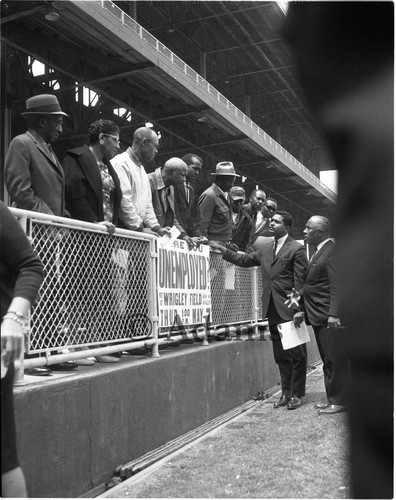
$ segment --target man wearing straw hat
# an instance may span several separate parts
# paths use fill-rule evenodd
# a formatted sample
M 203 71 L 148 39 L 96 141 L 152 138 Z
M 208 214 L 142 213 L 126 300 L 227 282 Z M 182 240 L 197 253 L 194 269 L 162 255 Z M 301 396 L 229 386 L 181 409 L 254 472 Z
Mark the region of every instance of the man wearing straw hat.
M 47 94 L 30 97 L 26 102 L 26 111 L 21 115 L 26 119 L 28 127 L 26 133 L 16 136 L 11 142 L 5 160 L 5 184 L 14 206 L 23 209 L 59 216 L 65 216 L 65 181 L 62 167 L 51 147 L 51 143 L 62 133 L 63 119 L 67 114 L 62 111 L 56 96 Z
M 211 242 L 215 242 L 224 246 L 228 245 L 232 237 L 232 212 L 230 201 L 229 192 L 233 185 L 236 177 L 240 177 L 235 171 L 233 163 L 228 161 L 217 163 L 215 172 L 210 174 L 215 177 L 213 184 L 202 193 L 198 201 L 198 226 L 197 230 L 198 236 L 205 237 Z M 222 260 L 220 255 L 212 254 L 210 267 L 212 296 L 218 297 L 213 307 L 213 318 L 214 322 L 221 322 L 230 315 L 226 312 L 225 296 L 224 291 L 225 287 L 226 271 L 226 263 Z
M 202 193 L 198 201 L 199 220 L 198 225 L 198 234 L 211 240 L 220 242 L 224 244 L 228 243 L 231 239 L 232 235 L 232 212 L 228 194 L 234 183 L 236 177 L 241 177 L 235 173 L 233 162 L 225 161 L 217 164 L 215 172 L 210 174 L 215 177 L 213 184 Z

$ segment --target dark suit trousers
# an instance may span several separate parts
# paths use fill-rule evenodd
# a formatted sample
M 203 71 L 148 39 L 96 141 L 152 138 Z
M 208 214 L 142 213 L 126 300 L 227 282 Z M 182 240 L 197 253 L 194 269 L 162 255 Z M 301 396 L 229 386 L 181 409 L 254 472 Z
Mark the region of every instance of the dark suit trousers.
M 279 315 L 276 310 L 271 296 L 267 314 L 271 336 L 273 351 L 275 362 L 279 368 L 281 379 L 282 394 L 287 394 L 300 397 L 305 396 L 305 391 L 307 367 L 307 356 L 306 343 L 290 349 L 284 350 L 282 346 L 280 335 L 276 325 L 285 322 Z
M 348 361 L 345 350 L 345 342 L 343 342 L 344 330 L 330 329 L 325 326 L 313 326 L 320 355 L 323 362 L 324 381 L 327 398 L 330 404 L 345 405 L 347 401 L 347 397 L 346 393 L 349 382 L 349 372 Z

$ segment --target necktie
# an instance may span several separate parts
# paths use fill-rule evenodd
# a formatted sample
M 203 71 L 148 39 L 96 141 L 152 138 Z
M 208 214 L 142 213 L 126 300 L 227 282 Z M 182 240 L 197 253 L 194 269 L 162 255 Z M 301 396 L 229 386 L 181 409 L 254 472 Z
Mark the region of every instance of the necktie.
M 184 185 L 185 191 L 187 202 L 188 204 L 190 200 L 189 199 L 190 195 L 189 190 L 189 186 L 187 182 L 185 182 Z
M 173 212 L 171 206 L 171 187 L 167 187 L 165 193 L 165 214 L 164 225 L 167 226 L 172 226 L 173 224 Z
M 273 253 L 273 257 L 275 260 L 276 255 L 277 245 L 278 243 L 276 239 L 274 240 Z
M 54 153 L 50 144 L 48 143 L 47 142 L 47 147 L 49 151 L 51 157 L 54 162 L 56 162 Z
M 310 263 L 312 261 L 317 252 L 317 247 L 314 247 L 314 250 L 310 259 Z

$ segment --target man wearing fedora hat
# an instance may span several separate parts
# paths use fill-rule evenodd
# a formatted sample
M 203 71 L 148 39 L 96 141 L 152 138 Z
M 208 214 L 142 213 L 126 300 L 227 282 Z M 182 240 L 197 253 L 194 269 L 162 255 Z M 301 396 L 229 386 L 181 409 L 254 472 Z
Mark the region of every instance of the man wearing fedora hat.
M 234 183 L 236 177 L 241 177 L 235 173 L 233 162 L 225 161 L 217 164 L 215 172 L 210 174 L 215 177 L 213 184 L 202 193 L 198 201 L 198 209 L 199 215 L 198 232 L 199 236 L 207 237 L 209 241 L 213 240 L 226 244 L 231 240 L 232 234 L 232 212 L 228 194 Z
M 26 102 L 26 111 L 21 115 L 26 119 L 28 127 L 26 133 L 16 136 L 11 142 L 5 160 L 5 184 L 14 206 L 23 209 L 60 216 L 66 216 L 64 199 L 65 191 L 65 183 L 63 170 L 60 163 L 51 148 L 51 144 L 62 133 L 63 117 L 68 115 L 61 110 L 56 96 L 47 94 L 30 97 Z
M 65 206 L 65 179 L 63 169 L 50 144 L 62 134 L 63 117 L 68 115 L 62 111 L 56 96 L 48 94 L 42 94 L 26 99 L 26 111 L 21 115 L 26 119 L 28 130 L 23 134 L 17 136 L 11 141 L 5 160 L 5 184 L 14 206 L 23 209 L 58 216 L 68 216 Z M 55 266 L 54 261 L 57 248 L 57 239 L 49 236 L 41 242 L 46 248 L 46 252 L 49 257 L 47 263 L 49 269 Z M 46 286 L 42 291 L 42 302 L 59 301 L 59 294 L 66 293 L 63 289 L 59 292 L 52 287 Z M 49 375 L 52 370 L 48 367 L 36 367 L 29 370 L 30 375 Z M 74 369 L 77 365 L 72 361 L 52 365 L 52 369 L 67 370 Z

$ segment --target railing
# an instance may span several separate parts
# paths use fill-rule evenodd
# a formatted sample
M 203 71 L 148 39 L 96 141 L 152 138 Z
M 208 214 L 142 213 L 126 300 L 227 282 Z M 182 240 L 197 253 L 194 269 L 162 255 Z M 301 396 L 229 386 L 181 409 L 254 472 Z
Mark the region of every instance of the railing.
M 157 237 L 149 234 L 119 229 L 113 235 L 109 235 L 104 226 L 12 208 L 44 267 L 45 277 L 30 318 L 30 325 L 26 338 L 26 355 L 37 355 L 23 361 L 24 368 L 47 365 L 102 354 L 108 354 L 141 347 L 151 347 L 153 357 L 158 356 L 159 345 L 173 339 L 200 337 L 205 341 L 201 345 L 207 345 L 207 338 L 224 332 L 229 333 L 232 326 L 245 324 L 251 328 L 257 327 L 261 312 L 259 290 L 261 277 L 256 268 L 243 269 L 225 262 L 218 253 L 210 253 L 211 298 L 212 314 L 201 324 L 176 324 L 169 328 L 159 328 L 157 264 L 158 260 Z M 23 365 L 18 371 L 17 380 L 23 376 Z
M 158 55 L 164 57 L 177 70 L 181 72 L 190 79 L 191 85 L 195 85 L 206 92 L 211 99 L 215 99 L 217 104 L 220 104 L 223 109 L 232 115 L 245 125 L 247 125 L 253 139 L 256 135 L 256 140 L 260 139 L 264 141 L 267 147 L 274 155 L 279 157 L 286 165 L 320 191 L 329 199 L 335 203 L 336 201 L 336 194 L 330 189 L 323 182 L 262 129 L 207 81 L 200 75 L 138 23 L 110 0 L 94 0 L 98 4 L 132 32 L 140 38 L 142 42 L 156 51 Z

